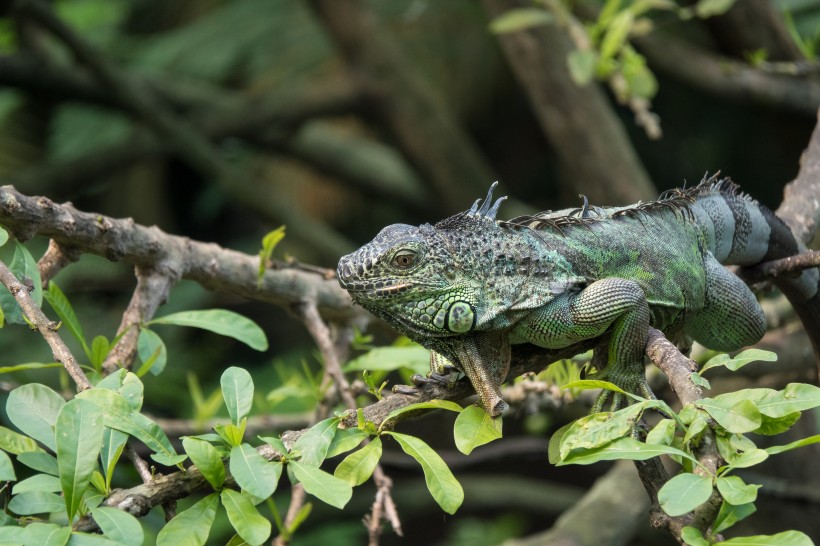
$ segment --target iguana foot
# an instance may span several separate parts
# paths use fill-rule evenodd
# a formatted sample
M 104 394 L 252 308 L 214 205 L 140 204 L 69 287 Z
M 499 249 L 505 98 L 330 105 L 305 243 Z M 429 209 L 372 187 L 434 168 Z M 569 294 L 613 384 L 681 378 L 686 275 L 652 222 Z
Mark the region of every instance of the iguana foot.
M 417 387 L 409 385 L 394 385 L 391 389 L 393 393 L 404 395 L 413 396 L 417 396 L 421 393 Z
M 644 373 L 637 374 L 627 374 L 609 373 L 605 370 L 593 378 L 601 380 L 611 382 L 625 391 L 649 399 L 657 399 L 649 386 Z M 605 411 L 614 412 L 627 406 L 632 402 L 631 398 L 621 393 L 605 389 L 598 396 L 589 413 L 596 413 Z
M 451 374 L 444 375 L 436 372 L 431 372 L 427 377 L 420 374 L 415 374 L 410 378 L 414 385 L 421 386 L 431 384 L 435 384 L 447 387 L 449 388 L 453 386 L 457 377 Z

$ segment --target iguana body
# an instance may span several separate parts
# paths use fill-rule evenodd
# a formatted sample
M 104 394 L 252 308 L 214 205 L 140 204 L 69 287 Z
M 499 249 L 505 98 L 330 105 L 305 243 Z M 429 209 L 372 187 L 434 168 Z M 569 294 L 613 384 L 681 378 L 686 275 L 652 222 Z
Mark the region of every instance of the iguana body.
M 608 340 L 595 351 L 606 351 L 602 377 L 633 393 L 653 396 L 645 381 L 643 358 L 650 324 L 673 339 L 693 338 L 713 350 L 730 351 L 760 340 L 766 328 L 763 313 L 749 288 L 720 264 L 749 265 L 794 254 L 803 249 L 786 226 L 772 212 L 741 192 L 729 181 L 708 180 L 691 189 L 669 191 L 657 201 L 620 208 L 586 207 L 501 221 L 494 219 L 502 198 L 492 204 L 492 188 L 483 204 L 430 226 L 391 225 L 383 229 L 373 241 L 338 262 L 339 281 L 355 301 L 434 353 L 430 365 L 449 361 L 468 376 L 490 414 L 500 414 L 506 407 L 499 389 L 509 370 L 510 344 L 529 343 L 553 350 L 584 340 L 600 338 Z M 818 273 L 814 268 L 787 282 L 791 293 L 806 301 L 817 297 Z

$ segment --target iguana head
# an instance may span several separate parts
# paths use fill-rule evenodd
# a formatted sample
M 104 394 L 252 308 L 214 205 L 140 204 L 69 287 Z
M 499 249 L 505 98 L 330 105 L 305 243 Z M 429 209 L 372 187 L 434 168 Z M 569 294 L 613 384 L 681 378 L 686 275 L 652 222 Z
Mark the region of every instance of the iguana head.
M 396 224 L 385 227 L 372 241 L 353 253 L 341 258 L 337 271 L 341 286 L 349 292 L 354 301 L 381 318 L 395 325 L 402 332 L 414 338 L 414 335 L 444 337 L 466 333 L 474 329 L 482 312 L 481 296 L 485 278 L 474 258 L 466 257 L 462 247 L 464 242 L 456 240 L 452 237 L 466 237 L 482 228 L 486 230 L 495 229 L 495 216 L 503 197 L 492 204 L 493 185 L 482 205 L 477 200 L 471 209 L 441 222 L 434 227 L 426 224 L 417 227 L 404 224 Z

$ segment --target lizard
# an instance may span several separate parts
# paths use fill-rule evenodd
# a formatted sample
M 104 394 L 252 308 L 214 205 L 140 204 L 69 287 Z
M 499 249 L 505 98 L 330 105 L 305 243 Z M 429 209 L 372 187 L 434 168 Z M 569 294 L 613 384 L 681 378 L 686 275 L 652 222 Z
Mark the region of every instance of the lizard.
M 494 182 L 483 202 L 479 199 L 469 209 L 431 225 L 392 224 L 381 230 L 371 242 L 339 260 L 337 278 L 352 300 L 431 351 L 431 378 L 451 365 L 468 377 L 487 412 L 496 417 L 508 408 L 500 388 L 508 374 L 512 344 L 529 343 L 547 349 L 563 348 L 584 340 L 603 340 L 595 345 L 593 360 L 606 363 L 597 376 L 639 396 L 654 398 L 645 376 L 644 354 L 650 325 L 685 347 L 693 339 L 711 349 L 729 352 L 759 341 L 767 328 L 763 312 L 750 288 L 723 265 L 747 266 L 800 253 L 806 248 L 774 213 L 740 190 L 731 180 L 713 175 L 693 187 L 666 191 L 657 200 L 623 207 L 596 207 L 585 202 L 580 208 L 544 212 L 503 221 L 495 219 L 505 196 L 493 201 Z M 804 321 L 820 329 L 818 270 L 814 267 L 778 283 Z M 622 394 L 604 390 L 598 397 L 591 411 L 615 410 L 626 402 Z

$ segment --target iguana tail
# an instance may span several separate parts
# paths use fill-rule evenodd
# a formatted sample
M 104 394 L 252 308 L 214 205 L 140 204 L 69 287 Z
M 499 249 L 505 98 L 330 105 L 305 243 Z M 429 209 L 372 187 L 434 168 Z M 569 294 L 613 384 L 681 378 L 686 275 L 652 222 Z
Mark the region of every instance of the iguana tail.
M 806 247 L 793 233 L 784 222 L 769 209 L 739 190 L 738 186 L 727 179 L 716 181 L 711 179 L 690 190 L 683 190 L 694 202 L 688 207 L 706 236 L 708 248 L 721 264 L 748 266 L 791 256 L 805 251 Z M 774 281 L 790 301 L 801 320 L 811 340 L 817 357 L 820 362 L 820 273 L 817 268 L 810 268 L 792 276 L 782 276 Z

